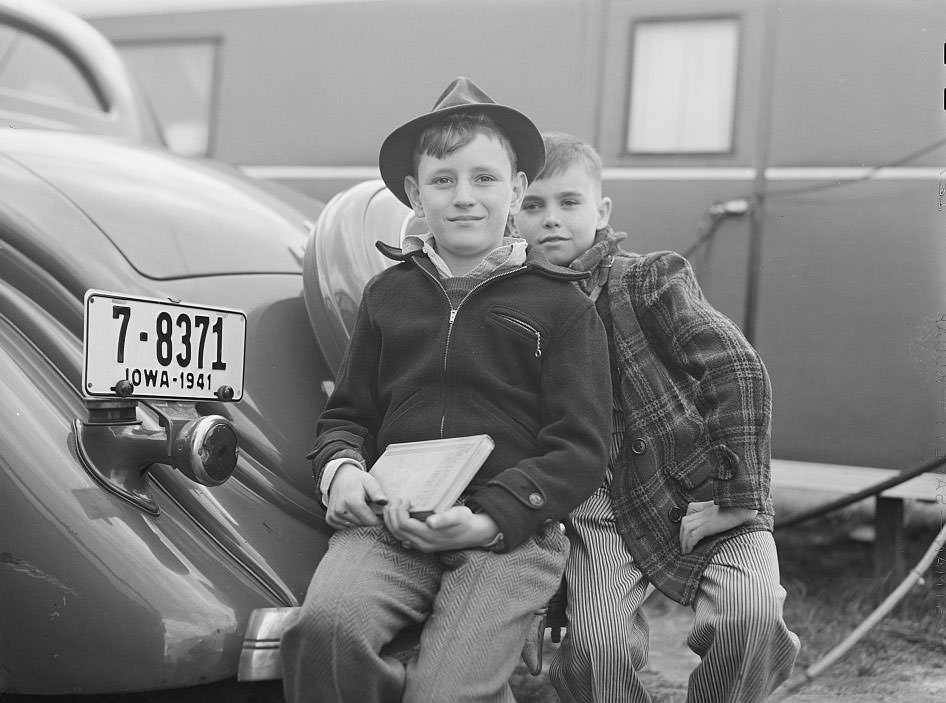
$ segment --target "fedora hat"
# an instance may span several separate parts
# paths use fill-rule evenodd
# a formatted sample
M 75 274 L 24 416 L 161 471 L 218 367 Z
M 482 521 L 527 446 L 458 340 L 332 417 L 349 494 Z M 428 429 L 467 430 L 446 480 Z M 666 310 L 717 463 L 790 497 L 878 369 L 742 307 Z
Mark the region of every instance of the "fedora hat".
M 404 188 L 404 178 L 413 174 L 413 153 L 420 135 L 425 128 L 452 115 L 465 112 L 479 112 L 488 115 L 497 125 L 510 141 L 517 157 L 518 169 L 524 172 L 531 183 L 545 165 L 545 151 L 541 134 L 530 119 L 515 109 L 496 103 L 468 78 L 458 77 L 451 82 L 437 100 L 430 112 L 409 121 L 391 132 L 382 144 L 379 155 L 379 166 L 382 178 L 387 186 L 400 201 L 412 207 Z

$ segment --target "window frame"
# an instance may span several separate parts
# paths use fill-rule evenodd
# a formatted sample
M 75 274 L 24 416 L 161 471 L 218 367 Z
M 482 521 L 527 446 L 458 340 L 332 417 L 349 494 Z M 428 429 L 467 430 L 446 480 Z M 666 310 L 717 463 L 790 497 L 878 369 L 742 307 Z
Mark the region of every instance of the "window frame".
M 95 102 L 95 107 L 90 107 L 31 92 L 0 87 L 0 113 L 5 121 L 44 129 L 65 130 L 85 129 L 100 132 L 102 125 L 115 121 L 112 106 L 102 85 L 98 82 L 97 77 L 85 61 L 65 43 L 58 40 L 56 35 L 28 23 L 18 22 L 11 18 L 1 17 L 0 24 L 45 45 L 62 57 L 84 82 Z
M 162 37 L 150 37 L 142 39 L 131 39 L 115 40 L 113 43 L 131 73 L 135 73 L 124 52 L 128 48 L 134 49 L 141 48 L 170 47 L 177 45 L 207 45 L 211 47 L 210 78 L 207 112 L 207 134 L 205 150 L 199 154 L 188 154 L 187 156 L 199 158 L 204 157 L 214 157 L 218 130 L 222 69 L 223 37 L 219 35 L 207 34 L 205 35 Z M 165 127 L 146 85 L 136 74 L 135 79 L 146 100 L 161 133 L 162 139 L 167 143 Z M 168 151 L 179 154 L 171 146 L 167 144 Z
M 631 17 L 628 22 L 627 50 L 625 66 L 624 94 L 623 107 L 624 113 L 619 158 L 624 159 L 668 158 L 681 159 L 707 157 L 717 158 L 724 157 L 733 157 L 737 154 L 739 110 L 743 77 L 743 59 L 745 52 L 745 19 L 737 12 L 718 12 L 707 14 L 663 15 Z M 661 24 L 680 24 L 718 21 L 732 21 L 736 28 L 735 57 L 732 100 L 729 107 L 731 118 L 728 142 L 728 149 L 711 151 L 632 151 L 630 147 L 632 102 L 634 86 L 633 81 L 637 32 L 637 28 L 642 25 Z

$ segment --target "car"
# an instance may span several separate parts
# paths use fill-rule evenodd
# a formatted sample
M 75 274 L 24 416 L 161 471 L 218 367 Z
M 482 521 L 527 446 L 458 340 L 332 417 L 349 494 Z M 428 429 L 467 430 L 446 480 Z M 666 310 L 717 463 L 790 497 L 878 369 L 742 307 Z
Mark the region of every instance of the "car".
M 174 689 L 236 678 L 246 628 L 254 611 L 298 606 L 330 536 L 305 457 L 347 339 L 348 321 L 364 283 L 384 263 L 358 262 L 359 250 L 345 250 L 344 226 L 319 244 L 315 235 L 323 205 L 294 191 L 253 179 L 222 163 L 173 155 L 163 146 L 159 128 L 112 45 L 84 21 L 43 1 L 0 1 L 0 424 L 0 694 L 97 694 Z M 125 351 L 177 364 L 150 378 L 137 367 L 113 374 Z M 214 371 L 197 369 L 194 359 L 216 355 Z M 225 319 L 229 336 L 215 336 Z M 231 375 L 217 381 L 218 366 Z

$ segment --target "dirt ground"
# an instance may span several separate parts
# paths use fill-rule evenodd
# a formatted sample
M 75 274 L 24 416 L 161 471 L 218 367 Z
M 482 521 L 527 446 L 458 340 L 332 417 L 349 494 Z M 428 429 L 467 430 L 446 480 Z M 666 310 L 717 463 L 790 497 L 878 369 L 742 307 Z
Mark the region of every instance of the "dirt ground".
M 785 614 L 787 623 L 802 638 L 802 648 L 791 682 L 795 682 L 854 630 L 896 585 L 882 582 L 872 569 L 872 504 L 867 501 L 794 528 L 776 532 L 783 583 L 788 592 Z M 801 687 L 779 689 L 771 698 L 795 703 L 946 703 L 946 550 L 902 602 L 837 661 Z M 650 656 L 642 676 L 655 703 L 685 703 L 688 675 L 699 660 L 685 645 L 692 611 L 655 592 L 644 605 L 651 628 Z M 905 556 L 908 567 L 914 567 L 946 519 L 944 507 L 929 503 L 907 505 L 906 522 L 909 536 Z M 514 689 L 519 703 L 560 703 L 547 677 L 548 664 L 558 646 L 545 638 L 545 671 L 532 678 L 522 666 L 515 672 Z M 836 497 L 804 491 L 776 494 L 777 513 L 786 517 Z

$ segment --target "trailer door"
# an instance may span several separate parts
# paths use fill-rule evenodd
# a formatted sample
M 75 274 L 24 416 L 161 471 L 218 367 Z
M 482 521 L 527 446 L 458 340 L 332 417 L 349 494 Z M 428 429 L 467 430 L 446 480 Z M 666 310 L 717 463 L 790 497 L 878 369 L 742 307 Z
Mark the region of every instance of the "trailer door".
M 751 327 L 754 275 L 751 259 L 754 216 L 749 212 L 765 160 L 761 144 L 766 122 L 765 57 L 766 5 L 755 0 L 727 0 L 710 4 L 694 0 L 620 0 L 608 3 L 602 17 L 602 78 L 596 139 L 605 164 L 606 189 L 615 201 L 613 224 L 631 235 L 625 247 L 639 252 L 666 249 L 689 253 L 709 300 L 740 325 Z M 697 239 L 712 228 L 716 233 L 697 246 Z

